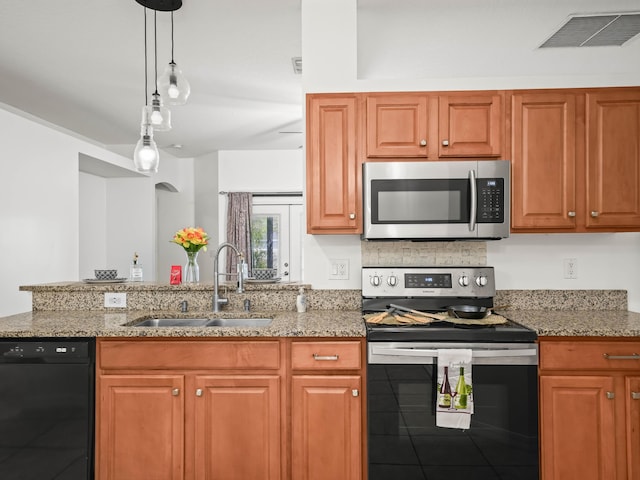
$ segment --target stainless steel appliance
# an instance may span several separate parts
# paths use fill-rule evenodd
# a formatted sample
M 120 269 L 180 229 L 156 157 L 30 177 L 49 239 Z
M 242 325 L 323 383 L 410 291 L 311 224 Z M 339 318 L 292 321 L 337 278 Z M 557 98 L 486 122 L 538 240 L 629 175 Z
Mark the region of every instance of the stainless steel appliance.
M 389 162 L 368 162 L 363 164 L 363 191 L 364 227 L 362 238 L 368 240 L 395 239 L 423 240 L 438 239 L 496 239 L 510 237 L 510 162 L 506 160 L 480 160 L 475 161 Z
M 535 332 L 500 316 L 502 323 L 485 325 L 492 317 L 474 322 L 456 323 L 456 319 L 423 323 L 418 313 L 408 314 L 420 323 L 408 323 L 407 310 L 436 314 L 446 312 L 450 305 L 467 305 L 492 309 L 495 292 L 494 270 L 490 267 L 431 267 L 415 268 L 365 267 L 362 271 L 362 307 L 365 318 L 395 307 L 398 315 L 386 323 L 367 323 L 368 349 L 368 450 L 369 480 L 448 480 L 539 479 L 538 455 L 537 349 Z M 438 351 L 451 348 L 471 349 L 474 405 L 470 428 L 465 430 L 436 427 L 437 367 Z
M 94 384 L 94 341 L 90 339 L 2 339 L 0 343 L 0 478 L 7 480 L 84 480 L 93 479 Z

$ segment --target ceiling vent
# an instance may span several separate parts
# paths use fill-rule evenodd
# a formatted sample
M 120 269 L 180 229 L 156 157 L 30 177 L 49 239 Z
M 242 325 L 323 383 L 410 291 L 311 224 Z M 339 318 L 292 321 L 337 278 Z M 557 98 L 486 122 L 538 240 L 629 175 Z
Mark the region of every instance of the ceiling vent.
M 300 57 L 292 57 L 292 61 L 293 69 L 295 74 L 301 74 L 302 72 L 302 58 Z
M 538 48 L 571 47 L 614 46 L 621 46 L 640 32 L 640 12 L 618 13 L 580 16 L 574 15 L 556 32 Z

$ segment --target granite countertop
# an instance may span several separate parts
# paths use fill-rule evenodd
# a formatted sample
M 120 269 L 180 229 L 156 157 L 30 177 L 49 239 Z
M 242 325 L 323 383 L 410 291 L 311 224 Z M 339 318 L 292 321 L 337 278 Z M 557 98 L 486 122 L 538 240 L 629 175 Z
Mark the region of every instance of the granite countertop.
M 501 310 L 500 313 L 512 320 L 536 331 L 539 337 L 640 337 L 640 313 L 623 310 Z
M 327 310 L 316 310 L 305 313 L 282 311 L 223 312 L 219 313 L 193 311 L 186 314 L 166 311 L 125 311 L 116 313 L 101 311 L 74 310 L 76 311 L 35 311 L 0 318 L 0 337 L 8 338 L 49 337 L 365 337 L 366 333 L 361 311 Z M 263 327 L 244 328 L 230 327 L 133 327 L 128 325 L 147 318 L 274 318 L 270 325 Z

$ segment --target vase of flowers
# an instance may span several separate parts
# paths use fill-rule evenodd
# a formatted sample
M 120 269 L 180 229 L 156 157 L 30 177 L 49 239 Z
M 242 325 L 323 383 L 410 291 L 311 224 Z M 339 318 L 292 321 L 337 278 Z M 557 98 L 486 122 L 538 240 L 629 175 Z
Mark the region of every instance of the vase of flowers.
M 183 248 L 187 256 L 187 262 L 184 269 L 183 276 L 183 283 L 199 283 L 199 267 L 197 261 L 197 257 L 200 250 L 206 251 L 209 235 L 201 228 L 186 227 L 176 232 L 171 242 L 178 244 Z

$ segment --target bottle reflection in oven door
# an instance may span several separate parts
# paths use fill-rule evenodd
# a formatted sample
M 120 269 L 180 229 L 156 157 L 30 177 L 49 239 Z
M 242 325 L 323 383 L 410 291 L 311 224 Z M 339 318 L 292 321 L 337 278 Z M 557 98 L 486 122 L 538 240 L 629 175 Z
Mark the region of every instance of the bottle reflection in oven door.
M 537 376 L 535 365 L 473 365 L 474 409 L 470 429 L 466 431 L 435 427 L 435 407 L 438 400 L 437 369 L 435 365 L 368 365 L 369 480 L 452 480 L 539 479 L 538 456 Z

